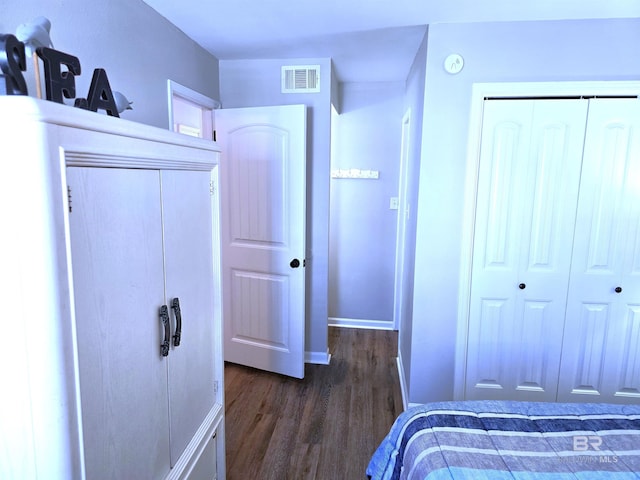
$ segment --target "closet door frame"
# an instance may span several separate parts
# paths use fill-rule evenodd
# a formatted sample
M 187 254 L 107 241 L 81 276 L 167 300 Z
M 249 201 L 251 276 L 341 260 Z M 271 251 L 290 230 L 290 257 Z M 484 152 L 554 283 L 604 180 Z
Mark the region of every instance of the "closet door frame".
M 461 235 L 461 255 L 459 283 L 454 396 L 455 401 L 464 399 L 466 381 L 468 332 L 471 292 L 472 264 L 478 180 L 484 103 L 486 98 L 533 98 L 596 96 L 640 96 L 640 81 L 596 81 L 594 82 L 532 82 L 510 83 L 475 83 L 472 87 L 468 139 L 463 220 Z

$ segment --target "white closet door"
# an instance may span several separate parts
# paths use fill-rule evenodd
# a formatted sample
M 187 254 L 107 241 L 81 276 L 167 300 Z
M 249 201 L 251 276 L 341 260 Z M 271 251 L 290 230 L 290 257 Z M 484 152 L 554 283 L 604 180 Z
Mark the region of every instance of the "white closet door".
M 640 102 L 636 99 L 595 99 L 590 101 L 589 116 L 585 146 L 567 312 L 559 394 L 558 401 L 640 402 Z
M 167 361 L 160 356 L 161 328 L 158 312 L 164 301 L 164 276 L 162 260 L 162 242 L 159 171 L 72 167 L 67 169 L 68 183 L 71 188 L 70 226 L 80 375 L 82 414 L 87 479 L 163 478 L 169 470 L 169 429 L 167 411 Z
M 169 356 L 169 388 L 171 439 L 171 462 L 173 466 L 215 403 L 214 384 L 215 373 L 214 368 L 214 321 L 222 321 L 213 317 L 214 308 L 213 231 L 212 220 L 211 173 L 207 171 L 162 171 L 162 193 L 165 265 L 166 273 L 166 301 L 171 311 L 172 335 L 176 332 L 176 315 L 170 304 L 175 298 L 179 298 L 182 326 L 179 346 L 175 346 L 172 338 Z
M 481 399 L 555 400 L 570 263 L 587 105 L 585 100 L 495 100 L 485 102 L 477 201 L 469 324 L 465 399 Z

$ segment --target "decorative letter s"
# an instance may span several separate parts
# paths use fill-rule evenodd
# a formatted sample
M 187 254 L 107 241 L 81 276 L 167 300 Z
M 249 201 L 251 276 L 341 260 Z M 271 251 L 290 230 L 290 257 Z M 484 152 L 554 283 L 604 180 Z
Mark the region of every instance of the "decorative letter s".
M 26 83 L 21 72 L 26 70 L 25 46 L 14 35 L 8 34 L 0 34 L 0 69 L 2 73 L 0 76 L 0 94 L 9 95 L 28 95 Z

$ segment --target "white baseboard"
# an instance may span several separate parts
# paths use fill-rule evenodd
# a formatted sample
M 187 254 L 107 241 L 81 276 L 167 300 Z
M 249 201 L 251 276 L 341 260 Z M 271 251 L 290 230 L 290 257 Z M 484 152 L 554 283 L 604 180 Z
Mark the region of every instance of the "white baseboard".
M 401 355 L 399 354 L 397 358 L 398 371 L 399 375 L 403 404 L 404 410 L 407 410 L 409 408 L 420 406 L 425 404 L 421 403 L 409 402 L 409 394 L 407 386 L 406 378 L 404 372 Z
M 398 357 L 396 357 L 401 391 L 403 404 L 403 409 L 407 411 L 408 405 L 409 407 L 408 398 L 409 392 L 408 391 L 407 384 L 404 372 L 404 369 L 400 352 L 398 352 Z
M 345 318 L 328 317 L 328 325 L 331 327 L 339 327 L 356 328 L 371 329 L 390 330 L 394 330 L 393 321 L 381 320 L 352 319 Z
M 305 363 L 313 364 L 328 365 L 330 364 L 331 357 L 328 348 L 326 352 L 315 352 L 305 351 Z

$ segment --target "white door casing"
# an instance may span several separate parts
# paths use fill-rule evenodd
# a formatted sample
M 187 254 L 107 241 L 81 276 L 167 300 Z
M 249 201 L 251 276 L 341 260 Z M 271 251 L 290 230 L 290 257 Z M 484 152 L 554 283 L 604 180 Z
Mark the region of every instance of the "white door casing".
M 558 401 L 594 401 L 619 402 L 640 401 L 640 101 L 636 99 L 591 99 L 585 144 L 576 229 L 576 239 L 573 253 Z
M 555 400 L 562 339 L 562 322 L 558 322 L 564 315 L 581 160 L 587 105 L 583 100 L 496 100 L 485 102 L 480 158 L 468 338 L 466 399 L 483 399 Z
M 406 272 L 405 268 L 406 242 L 406 238 L 407 222 L 409 218 L 410 206 L 408 202 L 408 194 L 407 190 L 410 144 L 411 118 L 411 109 L 408 109 L 403 116 L 399 175 L 398 197 L 399 199 L 397 217 L 396 252 L 394 286 L 394 309 L 393 328 L 397 331 L 400 327 L 402 318 L 405 313 L 405 280 Z
M 306 107 L 302 105 L 217 110 L 215 116 L 217 138 L 222 150 L 220 174 L 222 245 L 222 260 L 225 360 L 299 378 L 304 377 L 305 317 L 305 258 L 306 202 Z
M 220 102 L 199 93 L 172 80 L 168 80 L 167 85 L 168 97 L 169 129 L 181 133 L 210 140 L 213 139 L 213 111 L 220 107 Z

